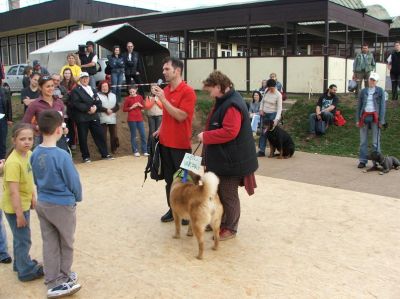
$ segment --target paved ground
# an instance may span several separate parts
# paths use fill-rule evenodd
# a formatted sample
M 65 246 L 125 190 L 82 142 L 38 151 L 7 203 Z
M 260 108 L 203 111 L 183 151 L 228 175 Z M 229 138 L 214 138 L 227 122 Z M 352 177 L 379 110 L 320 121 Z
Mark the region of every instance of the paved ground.
M 292 160 L 261 159 L 257 180 L 259 186 L 254 196 L 249 197 L 241 187 L 240 192 L 242 215 L 237 238 L 222 242 L 219 251 L 211 251 L 211 234 L 207 232 L 205 258 L 202 262 L 195 259 L 197 245 L 194 239 L 185 236 L 178 240 L 172 239 L 173 223 L 163 224 L 158 219 L 166 210 L 163 182 L 147 181 L 142 189 L 144 158 L 122 157 L 112 161 L 103 161 L 77 165 L 84 187 L 84 201 L 79 205 L 73 269 L 79 273 L 82 290 L 72 298 L 116 298 L 278 298 L 377 298 L 400 299 L 400 226 L 399 221 L 400 203 L 397 198 L 350 191 L 350 180 L 361 189 L 369 187 L 367 181 L 374 182 L 383 190 L 399 181 L 399 172 L 393 172 L 384 178 L 376 174 L 361 174 L 354 166 L 356 161 L 297 153 Z M 0 299 L 45 298 L 45 288 L 42 280 L 28 283 L 19 283 L 10 265 L 0 265 Z M 41 260 L 41 241 L 39 223 L 33 211 L 31 225 L 33 245 L 30 255 Z M 314 179 L 321 179 L 321 186 L 303 183 Z M 324 165 L 330 165 L 329 169 L 325 178 L 321 174 Z M 341 179 L 333 179 L 334 174 L 341 174 Z M 11 234 L 6 223 L 10 245 Z M 334 185 L 334 189 L 323 185 Z

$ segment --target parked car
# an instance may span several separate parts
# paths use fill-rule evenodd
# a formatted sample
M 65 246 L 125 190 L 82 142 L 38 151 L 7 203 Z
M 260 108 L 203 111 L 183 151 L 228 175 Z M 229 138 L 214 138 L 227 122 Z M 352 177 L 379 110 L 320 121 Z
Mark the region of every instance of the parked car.
M 11 95 L 13 92 L 19 92 L 21 91 L 23 87 L 22 83 L 24 70 L 27 65 L 28 64 L 18 64 L 14 65 L 11 65 L 6 73 L 5 78 L 3 81 L 3 87 L 9 90 L 10 90 Z

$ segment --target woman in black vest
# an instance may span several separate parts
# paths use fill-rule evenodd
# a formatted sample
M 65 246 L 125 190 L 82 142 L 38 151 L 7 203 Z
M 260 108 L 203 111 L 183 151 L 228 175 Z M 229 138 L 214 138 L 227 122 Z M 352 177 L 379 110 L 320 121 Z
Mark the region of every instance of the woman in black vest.
M 255 145 L 252 133 L 248 110 L 245 102 L 239 93 L 234 90 L 232 81 L 225 75 L 219 71 L 214 71 L 207 79 L 203 81 L 204 89 L 209 92 L 210 96 L 215 98 L 215 103 L 206 123 L 206 130 L 198 135 L 199 139 L 203 142 L 204 146 L 203 153 L 204 164 L 207 171 L 211 171 L 218 175 L 220 182 L 218 189 L 218 193 L 224 208 L 224 213 L 223 220 L 221 224 L 220 240 L 226 240 L 236 236 L 240 214 L 240 203 L 238 193 L 238 187 L 244 184 L 249 195 L 254 194 L 255 183 L 254 172 L 258 169 L 258 164 Z

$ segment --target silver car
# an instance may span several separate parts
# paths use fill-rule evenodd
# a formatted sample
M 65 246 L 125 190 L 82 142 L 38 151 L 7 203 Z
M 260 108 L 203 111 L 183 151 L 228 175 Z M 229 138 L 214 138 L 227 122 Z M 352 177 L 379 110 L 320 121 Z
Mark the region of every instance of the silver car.
M 11 93 L 17 92 L 21 91 L 23 87 L 22 83 L 23 79 L 24 70 L 27 65 L 28 64 L 19 64 L 15 65 L 11 65 L 6 73 L 5 78 L 3 81 L 3 87 L 10 90 Z

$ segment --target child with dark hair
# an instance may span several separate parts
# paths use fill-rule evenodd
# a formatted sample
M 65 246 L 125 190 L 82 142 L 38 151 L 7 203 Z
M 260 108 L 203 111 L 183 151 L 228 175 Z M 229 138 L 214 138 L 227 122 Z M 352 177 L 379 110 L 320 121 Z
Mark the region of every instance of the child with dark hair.
M 73 259 L 73 246 L 76 223 L 76 203 L 82 200 L 82 190 L 78 172 L 75 168 L 70 155 L 55 145 L 63 134 L 63 117 L 55 110 L 45 110 L 39 114 L 38 123 L 39 129 L 43 137 L 43 141 L 34 151 L 31 158 L 31 163 L 34 176 L 34 181 L 37 187 L 38 199 L 36 209 L 40 223 L 43 243 L 43 254 L 45 274 L 45 283 L 48 288 L 47 295 L 49 299 L 73 294 L 80 290 L 81 286 L 77 282 L 77 274 L 71 271 Z
M 252 101 L 250 104 L 249 110 L 249 114 L 251 122 L 252 130 L 254 132 L 256 132 L 258 127 L 260 124 L 260 117 L 259 112 L 260 108 L 260 104 L 262 97 L 261 92 L 256 90 L 254 90 L 252 96 Z

